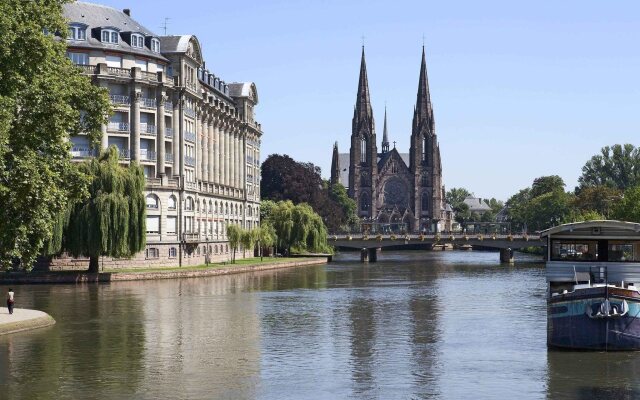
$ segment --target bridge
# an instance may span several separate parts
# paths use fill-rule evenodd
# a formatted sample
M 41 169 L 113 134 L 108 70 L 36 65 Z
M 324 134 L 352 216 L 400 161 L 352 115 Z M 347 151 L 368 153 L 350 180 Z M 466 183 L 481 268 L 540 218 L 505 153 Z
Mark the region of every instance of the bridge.
M 369 235 L 361 234 L 349 234 L 329 235 L 328 240 L 329 244 L 337 247 L 357 249 L 361 250 L 361 261 L 377 262 L 378 250 L 387 247 L 398 247 L 424 244 L 436 248 L 443 248 L 448 245 L 459 246 L 480 246 L 484 248 L 500 249 L 500 261 L 505 262 L 513 262 L 513 250 L 526 247 L 546 245 L 539 234 L 468 234 L 461 233 L 447 234 L 381 234 Z

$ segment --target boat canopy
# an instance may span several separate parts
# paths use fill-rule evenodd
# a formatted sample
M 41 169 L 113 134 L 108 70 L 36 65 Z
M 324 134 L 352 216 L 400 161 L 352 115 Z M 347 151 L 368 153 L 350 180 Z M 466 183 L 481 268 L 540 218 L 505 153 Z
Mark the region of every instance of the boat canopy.
M 560 225 L 540 232 L 540 237 L 559 236 L 584 237 L 640 237 L 640 223 L 629 222 L 613 220 L 594 220 L 592 221 L 579 222 Z

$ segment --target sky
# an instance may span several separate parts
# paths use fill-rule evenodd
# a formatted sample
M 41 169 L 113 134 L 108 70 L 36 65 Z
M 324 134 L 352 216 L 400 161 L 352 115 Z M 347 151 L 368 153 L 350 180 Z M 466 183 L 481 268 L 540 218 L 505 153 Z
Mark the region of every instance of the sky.
M 378 141 L 382 139 L 384 108 L 386 102 L 390 137 L 400 152 L 408 152 L 413 109 L 415 105 L 423 37 L 427 57 L 428 73 L 446 188 L 465 187 L 478 197 L 506 199 L 541 175 L 561 175 L 570 190 L 574 190 L 583 165 L 604 146 L 627 142 L 639 146 L 640 108 L 640 2 L 633 0 L 605 2 L 600 0 L 476 1 L 280 0 L 213 1 L 199 0 L 103 0 L 98 3 L 131 11 L 133 18 L 159 35 L 167 17 L 167 34 L 194 34 L 200 39 L 207 68 L 226 81 L 255 81 L 259 98 L 256 117 L 263 127 L 262 160 L 272 153 L 287 154 L 296 160 L 319 165 L 328 179 L 333 143 L 337 140 L 341 153 L 349 150 L 352 119 L 358 81 L 361 46 L 364 39 L 370 89 Z

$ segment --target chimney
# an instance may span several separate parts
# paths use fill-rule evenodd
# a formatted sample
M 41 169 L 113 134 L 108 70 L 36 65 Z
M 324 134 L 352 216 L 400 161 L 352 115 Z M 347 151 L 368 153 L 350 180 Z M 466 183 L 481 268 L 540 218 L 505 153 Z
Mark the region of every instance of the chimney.
M 126 14 L 128 16 L 132 15 L 130 13 L 130 9 L 126 8 L 128 9 L 123 9 L 124 14 Z

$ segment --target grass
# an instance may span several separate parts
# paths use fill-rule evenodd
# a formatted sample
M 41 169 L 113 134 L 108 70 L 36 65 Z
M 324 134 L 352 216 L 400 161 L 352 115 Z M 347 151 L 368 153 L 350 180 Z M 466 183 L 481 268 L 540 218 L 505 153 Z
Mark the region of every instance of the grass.
M 230 268 L 266 264 L 276 264 L 294 261 L 300 261 L 305 259 L 297 258 L 276 258 L 266 257 L 261 261 L 259 257 L 254 258 L 238 259 L 233 265 L 229 262 L 204 264 L 198 265 L 192 265 L 180 267 L 170 266 L 172 267 L 135 268 L 127 269 L 106 269 L 100 272 L 109 273 L 132 273 L 165 272 L 177 272 L 211 270 L 225 268 Z

